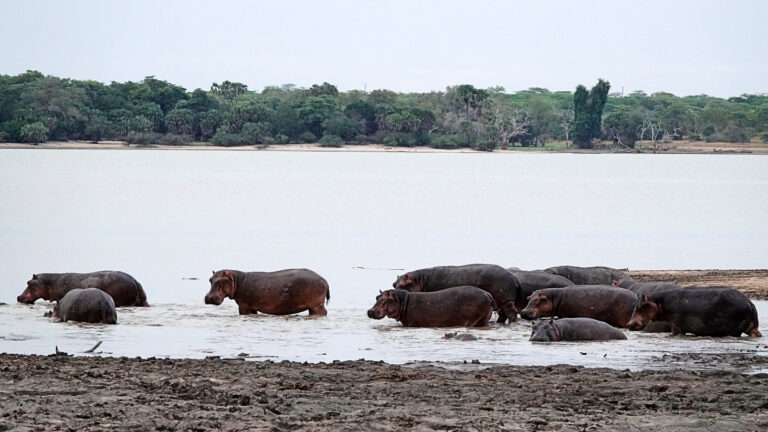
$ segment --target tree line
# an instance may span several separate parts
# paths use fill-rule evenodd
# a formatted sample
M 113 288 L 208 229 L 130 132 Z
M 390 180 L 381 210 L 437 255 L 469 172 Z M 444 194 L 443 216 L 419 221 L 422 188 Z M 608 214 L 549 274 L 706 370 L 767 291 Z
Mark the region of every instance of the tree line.
M 113 82 L 106 84 L 97 81 L 64 79 L 32 71 L 16 75 L 0 75 L 0 141 L 37 143 L 49 140 L 123 140 L 129 143 L 181 145 L 193 142 L 207 142 L 217 146 L 262 145 L 318 142 L 324 146 L 376 143 L 397 146 L 465 147 L 487 150 L 512 146 L 543 146 L 556 141 L 584 149 L 607 143 L 619 147 L 634 148 L 637 141 L 646 140 L 652 143 L 681 139 L 736 142 L 747 142 L 756 137 L 768 142 L 768 95 L 743 95 L 726 99 L 704 95 L 680 97 L 662 92 L 649 95 L 640 91 L 627 94 L 610 93 L 610 83 L 601 80 L 589 91 L 581 85 L 572 92 L 533 88 L 508 94 L 503 87 L 479 88 L 466 84 L 426 93 L 399 93 L 384 89 L 367 92 L 356 90 L 341 92 L 332 84 L 324 83 L 301 89 L 295 85 L 269 86 L 257 92 L 238 82 L 213 83 L 208 90 L 198 89 L 189 91 L 181 86 L 150 76 L 139 82 Z

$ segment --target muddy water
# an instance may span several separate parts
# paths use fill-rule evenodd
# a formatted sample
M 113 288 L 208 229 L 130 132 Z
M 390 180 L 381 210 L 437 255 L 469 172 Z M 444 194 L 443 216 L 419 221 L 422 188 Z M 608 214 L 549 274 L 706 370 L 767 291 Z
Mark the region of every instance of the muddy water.
M 228 300 L 219 307 L 189 304 L 159 304 L 149 308 L 119 308 L 119 324 L 113 326 L 55 322 L 42 316 L 49 307 L 44 302 L 33 306 L 15 305 L 0 307 L 0 346 L 6 353 L 51 354 L 55 348 L 75 354 L 88 350 L 98 341 L 104 342 L 97 350 L 100 355 L 185 358 L 203 358 L 207 356 L 235 357 L 242 356 L 252 360 L 284 360 L 318 362 L 365 359 L 398 363 L 421 362 L 473 362 L 522 365 L 568 364 L 625 369 L 663 369 L 675 366 L 660 359 L 666 354 L 729 354 L 736 353 L 768 355 L 767 339 L 678 337 L 627 331 L 627 341 L 534 344 L 528 341 L 531 323 L 524 321 L 509 325 L 492 324 L 487 329 L 410 329 L 388 319 L 378 321 L 365 318 L 366 307 L 329 307 L 329 316 L 320 318 L 301 316 L 238 316 L 234 302 Z M 458 341 L 443 339 L 446 331 L 469 331 L 480 339 L 474 341 Z M 757 301 L 758 314 L 768 317 L 768 301 Z M 708 364 L 692 364 L 685 367 L 706 369 Z

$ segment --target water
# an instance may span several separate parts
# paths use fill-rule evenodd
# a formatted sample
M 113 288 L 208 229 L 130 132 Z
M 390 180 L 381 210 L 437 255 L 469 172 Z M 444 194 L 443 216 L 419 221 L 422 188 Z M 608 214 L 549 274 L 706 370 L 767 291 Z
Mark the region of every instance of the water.
M 537 345 L 527 342 L 528 324 L 471 331 L 482 338 L 474 343 L 441 339 L 445 329 L 404 329 L 390 320 L 374 321 L 364 316 L 379 289 L 386 289 L 403 270 L 439 265 L 487 262 L 532 269 L 564 264 L 646 268 L 764 268 L 768 253 L 768 158 L 758 156 L 656 155 L 303 153 L 287 152 L 3 150 L 0 154 L 0 300 L 12 305 L 0 307 L 0 352 L 51 354 L 55 345 L 72 352 L 83 351 L 102 339 L 104 355 L 195 357 L 248 353 L 249 358 L 324 361 L 364 358 L 391 362 L 479 360 L 483 362 L 522 364 L 572 363 L 593 366 L 653 368 L 655 356 L 669 352 L 766 352 L 765 342 L 744 339 L 686 339 L 630 333 L 626 342 Z M 12 304 L 33 273 L 100 270 L 119 269 L 134 275 L 143 285 L 153 307 L 120 309 L 118 326 L 55 324 L 42 317 L 45 305 L 28 306 Z M 201 304 L 213 269 L 269 270 L 309 267 L 327 278 L 332 290 L 328 318 L 240 316 L 229 299 L 219 308 Z M 765 302 L 756 302 L 764 318 Z

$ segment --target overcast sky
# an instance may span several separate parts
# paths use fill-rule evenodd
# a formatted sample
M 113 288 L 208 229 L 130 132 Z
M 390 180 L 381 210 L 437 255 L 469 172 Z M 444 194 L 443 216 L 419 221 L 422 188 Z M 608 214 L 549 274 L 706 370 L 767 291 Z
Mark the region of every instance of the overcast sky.
M 612 82 L 612 91 L 666 91 L 681 95 L 704 93 L 724 97 L 748 93 L 768 93 L 768 1 L 451 1 L 288 1 L 136 1 L 58 1 L 0 0 L 0 74 L 17 74 L 31 68 L 54 76 L 105 81 L 138 80 L 150 74 L 194 90 L 225 80 L 241 81 L 253 89 L 288 83 L 305 87 L 328 80 L 342 90 L 386 88 L 402 92 L 440 90 L 449 85 L 470 83 L 480 87 L 503 86 L 509 92 L 534 87 L 571 91 L 579 82 L 591 87 L 600 76 Z

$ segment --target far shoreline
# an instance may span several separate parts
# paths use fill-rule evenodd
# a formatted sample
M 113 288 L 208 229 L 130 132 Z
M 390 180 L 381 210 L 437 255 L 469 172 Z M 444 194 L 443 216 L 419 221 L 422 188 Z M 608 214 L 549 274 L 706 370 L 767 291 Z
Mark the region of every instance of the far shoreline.
M 640 149 L 626 149 L 618 150 L 607 148 L 589 150 L 568 148 L 526 147 L 514 147 L 506 149 L 497 149 L 491 152 L 468 148 L 448 149 L 441 149 L 423 146 L 409 147 L 399 147 L 380 144 L 346 144 L 340 147 L 324 147 L 317 143 L 254 145 L 227 147 L 208 145 L 204 143 L 183 145 L 137 145 L 119 141 L 103 141 L 96 143 L 85 141 L 53 141 L 38 144 L 20 143 L 0 143 L 0 149 L 15 149 L 98 150 L 155 150 L 198 151 L 265 151 L 294 152 L 352 152 L 369 153 L 373 152 L 390 153 L 469 153 L 484 154 L 491 153 L 514 154 L 532 153 L 591 154 L 655 154 L 646 148 Z M 717 154 L 768 155 L 768 143 L 752 143 L 739 144 L 719 142 L 709 143 L 698 141 L 679 141 L 661 145 L 657 154 Z

